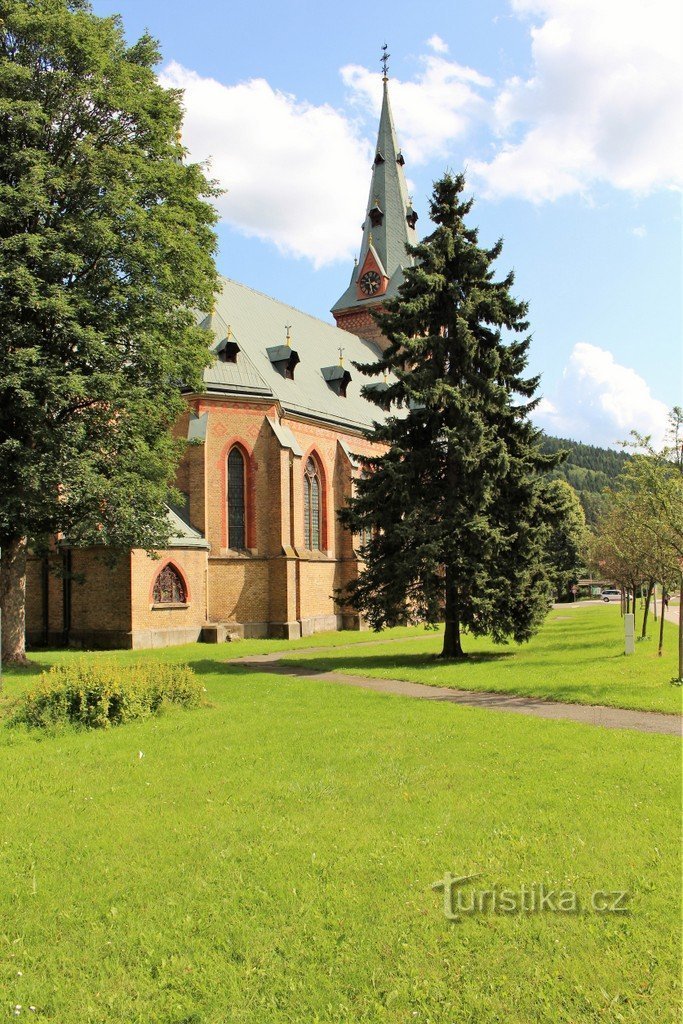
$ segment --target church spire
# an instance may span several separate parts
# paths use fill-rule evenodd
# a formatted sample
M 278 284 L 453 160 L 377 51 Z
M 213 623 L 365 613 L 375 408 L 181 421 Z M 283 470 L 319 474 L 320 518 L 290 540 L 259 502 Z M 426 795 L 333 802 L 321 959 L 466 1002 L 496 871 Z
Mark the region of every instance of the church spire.
M 374 322 L 368 313 L 362 326 L 357 315 L 350 316 L 345 314 L 358 314 L 360 310 L 379 305 L 382 297 L 390 297 L 396 293 L 403 279 L 403 268 L 413 263 L 406 251 L 406 244 L 414 245 L 418 242 L 415 227 L 417 216 L 408 195 L 404 171 L 404 159 L 398 145 L 389 96 L 388 65 L 389 54 L 385 43 L 381 60 L 383 97 L 369 191 L 358 263 L 354 268 L 348 288 L 331 309 L 339 326 L 365 337 L 374 337 Z

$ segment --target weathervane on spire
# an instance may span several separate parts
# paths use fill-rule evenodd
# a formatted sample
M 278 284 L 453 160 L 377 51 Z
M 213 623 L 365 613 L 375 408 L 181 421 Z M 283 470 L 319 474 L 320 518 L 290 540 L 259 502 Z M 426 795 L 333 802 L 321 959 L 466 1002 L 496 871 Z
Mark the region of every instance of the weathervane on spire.
M 383 75 L 383 80 L 386 81 L 388 80 L 388 62 L 391 55 L 387 51 L 388 47 L 386 43 L 382 47 L 383 54 L 380 60 L 382 65 Z

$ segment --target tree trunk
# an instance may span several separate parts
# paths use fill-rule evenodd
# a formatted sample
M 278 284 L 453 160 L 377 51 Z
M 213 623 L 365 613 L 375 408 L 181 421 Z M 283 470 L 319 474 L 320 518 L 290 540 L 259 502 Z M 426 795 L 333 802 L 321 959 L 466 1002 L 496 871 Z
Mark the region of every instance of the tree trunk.
M 647 586 L 643 616 L 642 632 L 641 635 L 643 639 L 646 637 L 647 624 L 654 583 L 651 579 Z
M 15 538 L 4 544 L 0 552 L 0 623 L 2 650 L 2 663 L 26 664 L 25 649 L 25 610 L 26 566 L 27 556 L 25 538 Z
M 680 575 L 679 584 L 679 656 L 678 677 L 679 681 L 683 681 L 683 570 Z
M 662 587 L 661 598 L 661 605 L 660 628 L 659 633 L 658 656 L 662 656 L 665 613 L 665 605 L 666 591 L 663 585 Z
M 443 647 L 440 658 L 461 658 L 465 656 L 461 645 L 460 628 L 459 596 L 456 582 L 453 580 L 451 570 L 446 568 L 445 605 L 445 626 Z

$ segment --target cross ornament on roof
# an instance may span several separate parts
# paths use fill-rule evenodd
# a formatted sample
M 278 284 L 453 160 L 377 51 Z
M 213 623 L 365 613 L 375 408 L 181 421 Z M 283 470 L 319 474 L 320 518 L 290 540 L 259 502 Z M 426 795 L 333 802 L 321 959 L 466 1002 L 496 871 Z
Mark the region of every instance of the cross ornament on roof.
M 391 55 L 387 52 L 388 48 L 386 42 L 382 47 L 383 54 L 380 60 L 382 65 L 383 75 L 383 79 L 386 80 L 388 79 L 388 62 Z

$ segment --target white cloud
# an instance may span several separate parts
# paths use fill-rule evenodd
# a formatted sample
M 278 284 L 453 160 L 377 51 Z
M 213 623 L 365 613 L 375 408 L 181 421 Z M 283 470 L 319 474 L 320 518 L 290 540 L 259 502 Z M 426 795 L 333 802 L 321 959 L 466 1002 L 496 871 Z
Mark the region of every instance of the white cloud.
M 446 54 L 449 48 L 447 43 L 437 34 L 433 34 L 425 43 L 435 52 L 439 54 Z
M 532 77 L 508 79 L 495 101 L 495 116 L 500 142 L 490 161 L 469 160 L 469 165 L 491 197 L 515 196 L 538 202 L 585 190 L 598 181 L 638 193 L 680 185 L 683 148 L 680 57 L 681 7 L 677 0 L 532 0 L 511 0 L 513 10 L 521 17 L 531 17 Z
M 464 135 L 473 120 L 486 117 L 486 104 L 477 90 L 491 86 L 493 81 L 475 70 L 438 56 L 427 55 L 421 58 L 422 69 L 413 82 L 392 78 L 390 85 L 391 104 L 402 150 L 411 163 L 421 164 L 436 156 L 441 156 L 448 152 L 450 143 Z M 358 103 L 375 116 L 379 116 L 382 94 L 381 75 L 358 65 L 347 65 L 341 69 L 342 78 L 352 93 L 352 102 Z
M 366 198 L 372 154 L 369 142 L 359 136 L 351 122 L 328 105 L 315 106 L 273 89 L 263 78 L 227 86 L 172 62 L 163 69 L 159 79 L 164 86 L 183 89 L 186 114 L 182 138 L 194 161 L 210 160 L 210 172 L 227 191 L 217 202 L 221 219 L 246 234 L 273 242 L 282 253 L 310 259 L 316 267 L 353 256 L 358 243 L 360 222 Z
M 647 233 L 647 229 L 644 225 L 640 225 L 633 228 L 631 233 L 638 238 L 642 238 L 646 237 Z
M 646 381 L 633 370 L 616 362 L 612 353 L 597 346 L 583 342 L 575 344 L 555 394 L 549 399 L 541 399 L 533 418 L 549 433 L 594 444 L 615 446 L 619 441 L 627 439 L 631 430 L 652 435 L 656 447 L 661 444 L 666 431 L 668 411 L 666 405 L 653 396 Z

